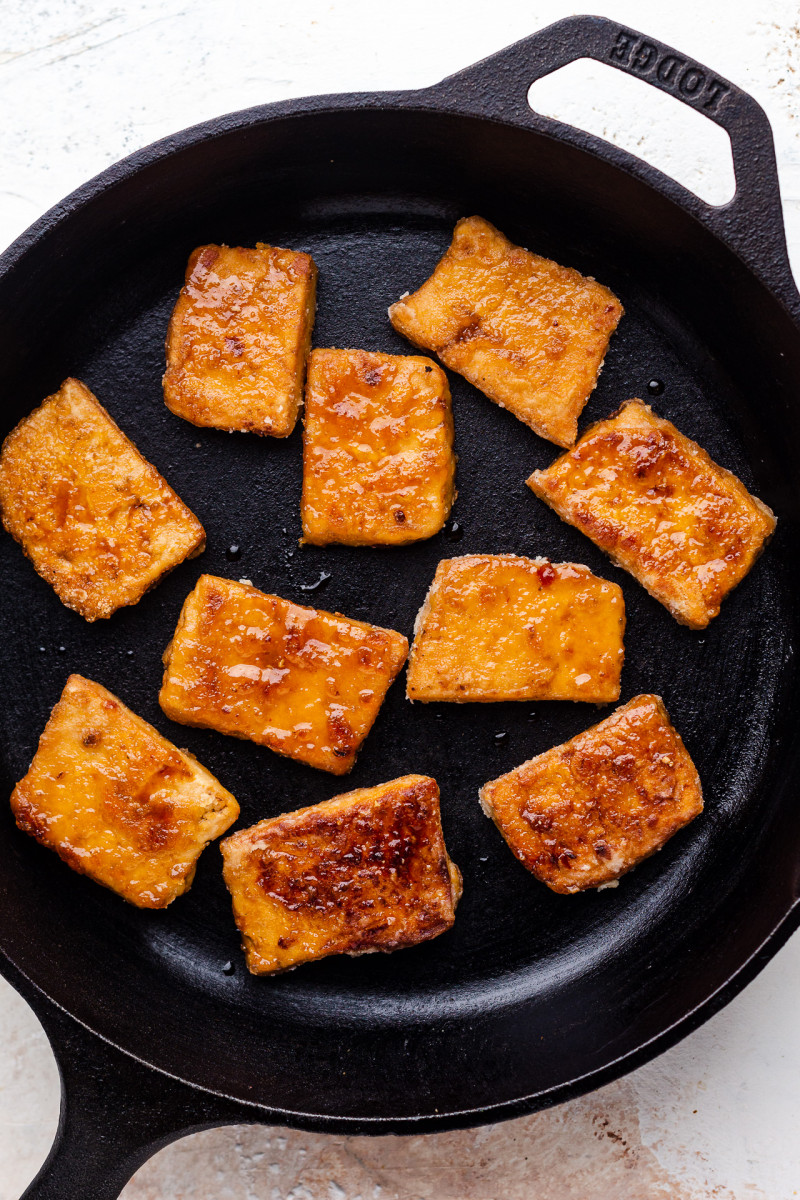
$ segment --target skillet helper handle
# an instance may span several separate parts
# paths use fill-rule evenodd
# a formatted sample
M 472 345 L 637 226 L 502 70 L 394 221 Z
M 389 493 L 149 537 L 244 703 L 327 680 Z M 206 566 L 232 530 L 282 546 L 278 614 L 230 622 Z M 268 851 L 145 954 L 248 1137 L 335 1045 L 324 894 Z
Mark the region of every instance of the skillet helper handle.
M 20 1200 L 116 1200 L 136 1170 L 151 1156 L 173 1140 L 192 1132 L 221 1125 L 248 1122 L 247 1110 L 227 1100 L 206 1094 L 147 1067 L 106 1043 L 45 1001 L 34 1005 L 48 1035 L 59 1066 L 62 1086 L 61 1112 L 57 1133 L 50 1155 Z
M 783 275 L 796 297 L 788 258 L 772 130 L 765 112 L 752 96 L 705 66 L 669 46 L 607 18 L 581 15 L 565 18 L 448 79 L 439 86 L 451 96 L 461 96 L 492 116 L 535 118 L 526 98 L 531 84 L 574 61 L 587 58 L 615 67 L 678 99 L 725 129 L 730 136 L 736 185 L 734 198 L 724 206 L 713 206 L 692 195 L 697 216 L 745 259 L 750 266 L 773 282 Z M 536 114 L 537 124 L 565 126 Z M 597 148 L 604 143 L 584 133 L 583 138 Z M 614 156 L 638 160 L 620 150 Z

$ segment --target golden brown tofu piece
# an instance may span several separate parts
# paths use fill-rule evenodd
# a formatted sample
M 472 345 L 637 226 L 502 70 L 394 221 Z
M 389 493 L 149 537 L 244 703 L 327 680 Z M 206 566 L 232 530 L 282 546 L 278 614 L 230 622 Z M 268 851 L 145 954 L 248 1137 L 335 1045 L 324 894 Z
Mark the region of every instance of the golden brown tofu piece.
M 722 600 L 748 573 L 776 525 L 773 511 L 746 490 L 736 476 L 715 464 L 704 450 L 639 400 L 630 400 L 613 416 L 590 427 L 574 448 L 543 471 L 536 471 L 527 481 L 534 493 L 604 550 L 615 563 L 628 571 L 683 624 L 702 630 L 718 614 Z
M 361 350 L 315 349 L 309 358 L 304 421 L 304 463 L 302 509 L 304 541 L 322 546 L 332 542 L 354 545 L 403 544 L 431 537 L 441 529 L 450 512 L 454 498 L 455 457 L 449 384 L 443 371 L 428 358 L 372 353 Z
M 451 927 L 462 888 L 461 874 L 447 854 L 441 826 L 438 787 L 434 778 L 408 775 L 390 782 L 338 796 L 326 802 L 266 820 L 231 836 L 222 843 L 225 881 L 232 895 L 235 920 L 240 931 L 249 971 L 258 975 L 284 970 L 334 954 L 354 955 L 405 948 L 437 936 Z
M 408 656 L 408 641 L 401 634 L 336 614 L 305 607 L 227 579 L 203 575 L 185 601 L 174 637 L 164 654 L 165 672 L 159 703 L 170 718 L 184 724 L 211 728 L 264 745 L 275 751 L 338 775 L 351 770 L 357 753 L 374 722 L 387 691 Z
M 586 566 L 501 554 L 497 555 L 469 555 L 441 561 L 415 626 L 415 638 L 409 660 L 407 694 L 410 700 L 443 701 L 568 700 L 606 703 L 619 698 L 625 619 L 624 603 L 620 586 L 593 575 Z
M 151 464 L 146 461 L 88 389 L 76 379 L 66 379 L 61 388 L 15 427 L 5 440 L 0 458 L 0 504 L 4 526 L 20 544 L 39 574 L 53 587 L 61 601 L 90 621 L 111 616 L 120 607 L 134 604 L 167 572 L 205 548 L 204 527 Z
M 207 844 L 224 833 L 238 817 L 239 807 L 233 796 L 188 753 L 175 747 L 102 686 L 78 675 L 71 675 L 49 719 L 29 771 L 12 792 L 11 805 L 19 828 L 56 852 L 70 867 L 112 890 L 134 905 L 145 908 L 164 908 L 191 886 L 198 858 Z
M 165 401 L 172 412 L 196 425 L 282 437 L 293 432 L 302 399 L 303 378 L 314 320 L 317 269 L 310 255 L 259 243 L 255 248 L 208 245 L 198 247 L 189 258 L 185 282 L 170 321 L 166 344 L 167 370 L 163 378 Z
M 662 847 L 668 839 L 703 810 L 702 790 L 697 772 L 658 695 L 639 695 L 597 725 L 482 787 L 479 798 L 486 815 L 493 819 L 515 856 L 541 881 L 556 892 L 566 894 L 609 884 Z
M 566 268 L 515 245 L 486 220 L 476 216 L 458 221 L 451 245 L 429 279 L 415 292 L 402 298 L 388 309 L 392 325 L 415 345 L 435 352 L 444 363 L 545 438 L 567 448 L 577 437 L 577 420 L 597 381 L 610 338 L 624 312 L 620 303 L 606 287 L 570 268 Z

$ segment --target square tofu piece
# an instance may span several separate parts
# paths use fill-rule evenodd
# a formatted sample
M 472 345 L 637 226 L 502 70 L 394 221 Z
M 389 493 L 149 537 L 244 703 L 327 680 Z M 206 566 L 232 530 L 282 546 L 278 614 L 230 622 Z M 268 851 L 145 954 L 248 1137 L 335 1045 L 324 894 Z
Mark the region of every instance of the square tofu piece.
M 393 326 L 416 346 L 435 352 L 444 363 L 545 438 L 567 448 L 577 437 L 577 420 L 596 384 L 611 335 L 623 314 L 622 305 L 608 289 L 590 278 L 514 245 L 491 224 L 478 216 L 458 221 L 450 247 L 429 278 L 417 291 L 400 299 L 388 311 Z
M 164 908 L 191 886 L 198 858 L 207 844 L 224 833 L 240 814 L 237 802 L 191 755 L 176 748 L 102 686 L 78 675 L 71 675 L 51 715 L 30 768 L 10 797 L 18 827 L 55 851 L 70 867 L 112 890 L 133 904 L 143 908 Z
M 167 715 L 179 723 L 210 728 L 264 745 L 275 751 L 337 775 L 350 771 L 360 746 L 373 725 L 388 688 L 406 660 L 409 642 L 400 633 L 300 605 L 230 580 L 204 575 L 185 601 L 174 637 L 164 654 L 165 674 L 159 702 Z
M 624 603 L 620 586 L 593 575 L 586 566 L 502 554 L 498 555 L 469 555 L 441 561 L 415 626 L 415 637 L 409 661 L 407 693 L 410 700 L 437 701 L 570 700 L 606 703 L 619 699 L 625 620 Z
M 76 379 L 67 379 L 59 390 L 19 424 L 6 438 L 0 458 L 0 505 L 4 527 L 18 541 L 40 575 L 53 587 L 61 601 L 90 621 L 111 616 L 120 607 L 134 604 L 167 572 L 205 548 L 205 533 L 201 523 L 119 428 L 89 390 Z
M 429 359 L 353 350 L 319 349 L 312 351 L 308 366 L 304 422 L 304 465 L 302 507 L 304 540 L 317 546 L 334 542 L 352 545 L 404 544 L 428 538 L 439 532 L 449 514 L 454 498 L 455 456 L 453 452 L 453 426 L 449 387 L 445 373 Z
M 562 456 L 546 470 L 535 472 L 527 481 L 534 493 L 604 550 L 615 563 L 628 571 L 683 624 L 702 630 L 718 614 L 722 600 L 748 573 L 776 525 L 773 511 L 748 492 L 736 476 L 715 464 L 704 450 L 638 400 L 630 400 L 615 416 L 591 426 L 572 451 Z
M 480 801 L 486 815 L 493 819 L 515 856 L 541 881 L 556 892 L 566 894 L 607 885 L 662 847 L 668 839 L 703 810 L 702 790 L 697 772 L 658 695 L 640 695 L 616 710 L 610 717 L 569 741 L 551 749 L 481 788 Z
M 249 971 L 258 975 L 284 970 L 333 954 L 355 955 L 404 948 L 435 937 L 451 927 L 462 888 L 460 872 L 447 855 L 441 827 L 438 786 L 433 778 L 410 775 L 389 782 L 338 796 L 329 801 L 270 819 L 232 835 L 222 843 L 225 881 L 233 897 L 234 916 L 242 938 Z
M 303 378 L 314 319 L 317 269 L 309 254 L 259 244 L 254 248 L 208 245 L 197 248 L 189 258 L 186 279 L 170 321 L 166 344 L 167 370 L 163 378 L 165 401 L 172 412 L 196 425 L 282 437 L 293 432 L 302 399 Z

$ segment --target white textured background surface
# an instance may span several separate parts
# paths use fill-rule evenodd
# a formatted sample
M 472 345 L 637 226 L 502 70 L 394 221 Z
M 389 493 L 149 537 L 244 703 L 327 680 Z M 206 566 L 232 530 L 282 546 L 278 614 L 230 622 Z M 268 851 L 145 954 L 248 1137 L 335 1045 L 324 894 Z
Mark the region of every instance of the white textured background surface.
M 626 1079 L 569 1105 L 493 1128 L 410 1139 L 339 1138 L 257 1127 L 216 1130 L 175 1143 L 142 1168 L 124 1191 L 126 1200 L 612 1200 L 781 1200 L 800 1195 L 800 1029 L 796 1016 L 800 982 L 800 938 L 796 937 L 740 997 L 682 1044 Z M 0 0 L 0 247 L 63 195 L 125 153 L 188 124 L 247 105 L 313 92 L 423 86 L 574 10 L 567 3 L 469 0 L 337 0 L 142 0 L 134 5 L 95 0 Z M 800 11 L 795 0 L 604 0 L 603 13 L 673 44 L 753 92 L 774 123 L 792 261 L 800 274 Z M 672 100 L 603 67 L 579 64 L 536 86 L 536 107 L 589 128 L 644 156 L 715 202 L 731 194 L 726 137 Z M 24 1003 L 0 980 L 0 1200 L 15 1200 L 45 1158 L 57 1121 L 58 1083 L 54 1061 L 38 1023 Z

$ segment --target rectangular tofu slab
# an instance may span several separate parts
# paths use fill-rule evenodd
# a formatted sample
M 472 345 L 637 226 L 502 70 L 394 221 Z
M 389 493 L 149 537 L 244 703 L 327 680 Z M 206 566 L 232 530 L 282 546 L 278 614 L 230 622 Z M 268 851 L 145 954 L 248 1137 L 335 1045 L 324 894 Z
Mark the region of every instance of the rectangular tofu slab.
M 337 775 L 351 770 L 359 748 L 373 725 L 388 688 L 406 660 L 409 644 L 402 634 L 336 614 L 305 607 L 227 579 L 203 575 L 185 601 L 174 637 L 164 654 L 165 671 L 159 704 L 170 718 L 184 724 L 211 728 L 264 745 L 275 751 Z
M 282 437 L 292 433 L 301 404 L 304 371 L 314 322 L 317 269 L 310 255 L 259 243 L 255 248 L 208 245 L 198 247 L 189 258 L 185 283 L 171 317 L 166 342 L 167 369 L 163 379 L 165 402 L 172 412 L 196 425 Z
M 610 338 L 624 312 L 620 303 L 607 288 L 578 272 L 516 246 L 486 220 L 476 216 L 458 221 L 451 245 L 429 278 L 417 291 L 400 299 L 388 311 L 393 326 L 416 346 L 435 352 L 444 363 L 544 437 L 567 448 L 577 437 L 577 420 L 597 381 Z
M 428 358 L 372 353 L 361 350 L 315 349 L 309 359 L 305 401 L 302 512 L 304 541 L 315 544 L 342 543 L 352 545 L 404 544 L 431 537 L 443 527 L 454 501 L 455 460 L 449 384 L 443 371 Z
M 556 892 L 566 894 L 609 884 L 653 853 L 703 810 L 702 790 L 697 772 L 658 695 L 640 695 L 616 710 L 610 717 L 569 741 L 542 754 L 481 788 L 480 801 L 486 815 L 493 819 L 514 854 L 534 876 Z
M 320 804 L 266 820 L 223 841 L 224 879 L 232 895 L 235 920 L 240 931 L 249 971 L 257 975 L 287 970 L 306 962 L 336 954 L 358 955 L 375 951 L 392 951 L 434 938 L 451 927 L 462 888 L 460 871 L 448 857 L 441 827 L 438 786 L 433 778 L 410 774 L 390 782 L 344 794 Z
M 88 389 L 76 379 L 68 379 L 6 437 L 0 457 L 0 504 L 4 526 L 20 544 L 38 573 L 52 586 L 61 601 L 90 621 L 111 616 L 120 607 L 134 604 L 167 572 L 205 548 L 204 527 L 151 464 L 138 451 Z
M 619 698 L 625 619 L 624 603 L 620 586 L 593 575 L 585 565 L 553 564 L 545 560 L 503 554 L 465 556 L 441 561 L 417 621 L 409 663 L 407 693 L 410 700 L 437 701 L 573 700 L 606 703 Z
M 164 908 L 191 886 L 198 858 L 207 844 L 224 833 L 240 814 L 236 799 L 188 753 L 175 747 L 101 685 L 78 675 L 71 675 L 51 715 L 28 773 L 15 787 L 10 803 L 19 828 L 58 854 L 70 867 L 108 888 L 138 907 Z
M 722 600 L 748 573 L 777 524 L 771 509 L 749 493 L 736 476 L 714 463 L 705 451 L 639 400 L 630 400 L 615 415 L 590 427 L 575 447 L 545 470 L 534 472 L 527 481 L 534 493 L 604 550 L 615 563 L 629 572 L 683 624 L 701 630 L 718 614 Z

